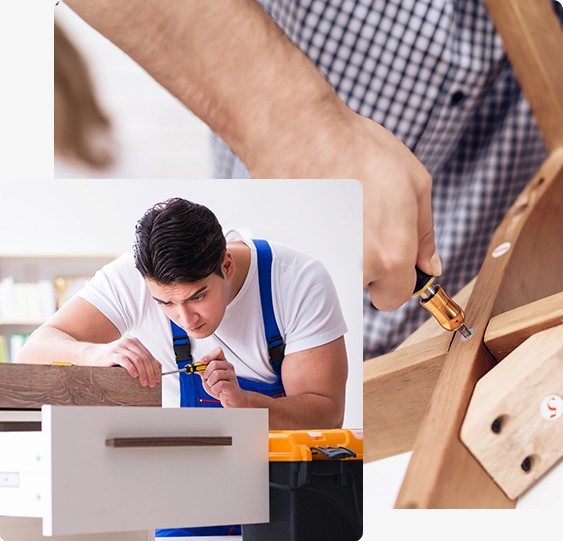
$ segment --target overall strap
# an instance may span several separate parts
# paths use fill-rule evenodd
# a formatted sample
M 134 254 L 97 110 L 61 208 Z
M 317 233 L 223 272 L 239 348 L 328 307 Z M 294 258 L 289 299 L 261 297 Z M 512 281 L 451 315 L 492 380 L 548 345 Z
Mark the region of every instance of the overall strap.
M 192 362 L 191 347 L 188 334 L 171 320 L 170 321 L 173 339 L 173 346 L 175 355 L 176 363 L 179 364 L 183 361 Z
M 268 349 L 268 354 L 271 365 L 284 359 L 285 345 L 278 327 L 273 308 L 271 271 L 272 265 L 272 252 L 269 244 L 266 240 L 253 239 L 257 252 L 257 260 L 261 306 L 263 323 Z M 188 334 L 180 327 L 170 320 L 173 338 L 173 345 L 177 364 L 187 361 L 192 362 L 191 348 Z
M 271 270 L 272 266 L 272 251 L 268 242 L 264 240 L 253 239 L 257 252 L 257 257 L 260 297 L 265 335 L 268 346 L 268 352 L 269 358 L 271 365 L 284 359 L 285 345 L 277 324 L 273 308 Z

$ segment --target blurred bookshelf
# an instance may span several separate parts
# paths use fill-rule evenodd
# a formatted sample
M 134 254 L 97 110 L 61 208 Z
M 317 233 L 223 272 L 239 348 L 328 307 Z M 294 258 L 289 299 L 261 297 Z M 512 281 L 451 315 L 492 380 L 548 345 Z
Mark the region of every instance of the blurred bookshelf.
M 30 334 L 43 323 L 65 302 L 74 295 L 97 270 L 117 257 L 116 255 L 76 256 L 34 256 L 0 255 L 0 362 L 14 362 L 21 348 Z

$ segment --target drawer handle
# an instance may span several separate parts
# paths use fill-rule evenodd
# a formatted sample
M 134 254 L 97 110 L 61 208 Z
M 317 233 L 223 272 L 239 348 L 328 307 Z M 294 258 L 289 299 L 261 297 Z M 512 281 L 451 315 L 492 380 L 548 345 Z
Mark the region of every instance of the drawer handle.
M 106 447 L 123 448 L 146 447 L 172 447 L 185 446 L 190 447 L 213 446 L 232 446 L 232 437 L 200 437 L 195 436 L 191 437 L 130 437 L 106 439 Z

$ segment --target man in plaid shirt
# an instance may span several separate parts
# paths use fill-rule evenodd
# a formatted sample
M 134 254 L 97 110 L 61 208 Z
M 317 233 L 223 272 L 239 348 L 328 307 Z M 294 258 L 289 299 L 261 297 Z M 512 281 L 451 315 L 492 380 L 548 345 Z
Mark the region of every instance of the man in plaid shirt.
M 450 294 L 454 294 L 478 273 L 492 234 L 515 198 L 545 158 L 546 152 L 529 109 L 512 72 L 501 42 L 481 1 L 385 0 L 374 2 L 263 0 L 264 5 L 291 40 L 312 59 L 339 95 L 354 111 L 383 125 L 401 139 L 431 173 L 433 181 L 432 201 L 436 243 L 442 262 L 443 276 L 439 281 Z M 366 291 L 364 307 L 364 352 L 366 359 L 389 351 L 414 331 L 428 316 L 414 298 L 394 312 L 376 311 Z M 244 166 L 217 136 L 214 140 L 215 167 L 214 176 L 218 178 L 244 178 L 249 175 Z
M 155 0 L 100 1 L 68 0 L 67 4 L 127 52 L 224 139 L 214 139 L 215 178 L 358 178 L 364 187 L 365 358 L 389 351 L 408 335 L 428 316 L 411 297 L 415 264 L 430 274 L 444 273 L 439 283 L 452 295 L 477 274 L 492 234 L 506 211 L 547 154 L 484 5 L 478 0 L 261 0 L 267 15 L 254 0 L 196 0 L 168 5 Z

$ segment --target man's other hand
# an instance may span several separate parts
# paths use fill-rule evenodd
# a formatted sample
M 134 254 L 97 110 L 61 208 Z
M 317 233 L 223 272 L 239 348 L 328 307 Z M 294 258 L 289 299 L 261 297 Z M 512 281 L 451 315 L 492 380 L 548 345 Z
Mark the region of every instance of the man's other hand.
M 240 388 L 233 365 L 227 361 L 222 348 L 216 347 L 199 360 L 203 363 L 207 364 L 207 368 L 201 375 L 204 389 L 210 395 L 220 401 L 223 407 L 227 408 L 240 407 L 244 407 L 244 398 L 245 392 Z

